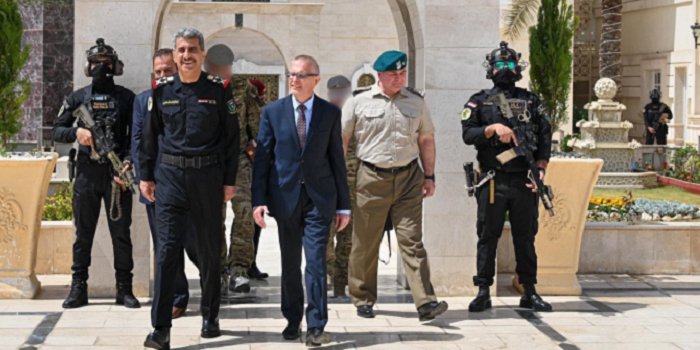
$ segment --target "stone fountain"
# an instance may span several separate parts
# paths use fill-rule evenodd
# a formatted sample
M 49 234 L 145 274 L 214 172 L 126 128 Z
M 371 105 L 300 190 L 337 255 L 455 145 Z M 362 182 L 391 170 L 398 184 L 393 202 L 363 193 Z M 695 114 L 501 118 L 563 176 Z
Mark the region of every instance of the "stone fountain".
M 628 121 L 622 121 L 622 112 L 626 110 L 626 106 L 612 100 L 617 91 L 616 83 L 610 78 L 600 78 L 593 87 L 598 100 L 588 103 L 584 107 L 588 112 L 588 120 L 581 120 L 576 125 L 581 129 L 581 139 L 572 139 L 569 144 L 576 152 L 591 158 L 600 158 L 604 160 L 604 164 L 596 185 L 597 187 L 618 188 L 645 188 L 657 186 L 656 172 L 632 172 L 632 164 L 634 157 L 635 150 L 642 145 L 635 140 L 629 141 L 629 131 L 634 125 Z

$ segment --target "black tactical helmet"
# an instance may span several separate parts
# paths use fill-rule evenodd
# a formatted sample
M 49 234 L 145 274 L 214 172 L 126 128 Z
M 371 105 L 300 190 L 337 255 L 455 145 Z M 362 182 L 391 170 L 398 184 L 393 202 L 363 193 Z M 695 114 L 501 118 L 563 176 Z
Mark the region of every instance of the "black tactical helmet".
M 655 100 L 660 100 L 661 96 L 661 92 L 657 89 L 652 89 L 650 92 L 650 99 Z
M 86 76 L 91 77 L 91 63 L 98 63 L 98 57 L 102 56 L 110 59 L 113 67 L 112 71 L 112 75 L 118 76 L 123 74 L 123 62 L 119 60 L 117 52 L 110 46 L 106 45 L 103 38 L 98 38 L 96 41 L 96 45 L 86 50 L 86 57 L 87 61 L 84 68 L 84 72 Z
M 492 79 L 493 75 L 493 70 L 496 62 L 514 62 L 517 64 L 515 68 L 517 75 L 516 81 L 522 78 L 521 72 L 527 67 L 527 62 L 521 62 L 521 54 L 508 47 L 508 43 L 505 41 L 501 41 L 499 47 L 499 48 L 492 50 L 491 53 L 487 54 L 483 65 L 487 72 L 486 79 Z

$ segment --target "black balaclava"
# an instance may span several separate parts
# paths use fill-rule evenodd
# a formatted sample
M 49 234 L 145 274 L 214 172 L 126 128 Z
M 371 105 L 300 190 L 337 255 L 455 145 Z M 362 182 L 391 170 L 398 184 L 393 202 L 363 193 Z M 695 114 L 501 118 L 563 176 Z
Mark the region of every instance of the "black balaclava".
M 95 64 L 90 73 L 91 73 L 93 89 L 98 92 L 103 92 L 111 90 L 114 86 L 113 74 L 107 63 L 102 62 Z

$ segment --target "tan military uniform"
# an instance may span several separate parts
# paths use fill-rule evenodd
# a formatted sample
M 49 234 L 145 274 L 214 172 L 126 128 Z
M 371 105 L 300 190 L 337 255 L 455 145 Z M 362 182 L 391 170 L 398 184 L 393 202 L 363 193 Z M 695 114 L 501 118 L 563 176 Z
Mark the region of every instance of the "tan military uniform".
M 252 213 L 252 196 L 251 192 L 252 174 L 252 162 L 245 151 L 251 141 L 256 138 L 259 126 L 260 111 L 262 107 L 256 88 L 244 78 L 234 77 L 231 82 L 233 97 L 239 116 L 239 126 L 241 130 L 239 164 L 236 182 L 237 190 L 236 195 L 231 201 L 234 213 L 234 219 L 230 234 L 231 245 L 227 251 L 226 244 L 222 245 L 222 264 L 224 268 L 230 269 L 231 276 L 245 276 L 254 259 L 254 245 L 253 241 L 255 229 Z M 225 226 L 221 237 L 225 243 Z
M 431 282 L 426 251 L 422 242 L 422 187 L 424 175 L 417 161 L 419 157 L 418 135 L 434 134 L 434 128 L 426 105 L 421 95 L 407 88 L 402 89 L 394 98 L 389 98 L 375 85 L 367 91 L 353 97 L 344 105 L 342 119 L 344 137 L 354 137 L 357 141 L 357 156 L 360 161 L 357 177 L 356 204 L 353 209 L 353 223 L 352 246 L 349 264 L 349 281 L 350 292 L 355 306 L 372 305 L 377 301 L 377 263 L 380 243 L 387 214 L 392 218 L 408 282 L 417 307 L 436 300 Z

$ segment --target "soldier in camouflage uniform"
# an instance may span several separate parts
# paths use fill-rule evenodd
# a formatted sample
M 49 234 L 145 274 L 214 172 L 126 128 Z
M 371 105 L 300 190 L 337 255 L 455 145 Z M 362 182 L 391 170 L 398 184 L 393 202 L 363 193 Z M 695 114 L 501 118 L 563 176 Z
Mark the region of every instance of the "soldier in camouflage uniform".
M 220 44 L 212 46 L 208 51 L 205 61 L 206 71 L 224 77 L 231 77 L 231 86 L 233 90 L 233 97 L 239 117 L 239 124 L 241 132 L 240 142 L 239 167 L 236 181 L 237 189 L 236 195 L 231 202 L 234 213 L 234 219 L 230 234 L 230 247 L 226 249 L 225 225 L 222 220 L 222 250 L 221 254 L 222 268 L 222 294 L 227 294 L 227 290 L 237 293 L 250 293 L 249 279 L 247 273 L 254 259 L 254 236 L 255 228 L 252 215 L 251 198 L 252 160 L 254 156 L 254 141 L 258 131 L 260 110 L 257 89 L 244 78 L 232 76 L 231 66 L 234 60 L 233 52 L 225 45 Z M 225 218 L 226 204 L 223 208 Z
M 327 270 L 333 284 L 333 297 L 346 297 L 345 288 L 348 282 L 348 262 L 351 249 L 352 233 L 352 219 L 344 230 L 336 233 L 335 229 L 331 226 L 330 237 L 327 248 Z M 341 109 L 351 92 L 351 88 L 350 81 L 342 75 L 338 75 L 329 79 L 327 85 L 329 101 Z M 355 156 L 355 142 L 350 142 L 346 156 L 346 165 L 351 202 L 354 208 L 355 198 L 355 177 L 358 165 L 358 162 Z

